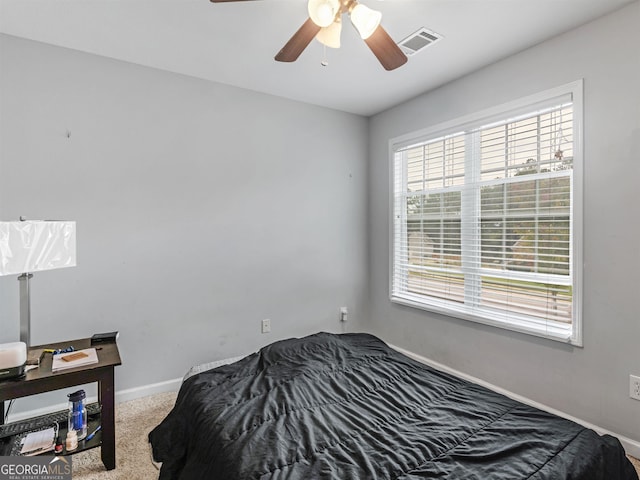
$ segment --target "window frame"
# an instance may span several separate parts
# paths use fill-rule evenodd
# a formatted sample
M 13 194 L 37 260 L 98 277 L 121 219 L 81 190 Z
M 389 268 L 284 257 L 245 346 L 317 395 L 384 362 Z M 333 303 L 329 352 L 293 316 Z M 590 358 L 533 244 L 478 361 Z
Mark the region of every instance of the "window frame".
M 470 321 L 545 338 L 582 347 L 583 327 L 582 301 L 583 297 L 583 193 L 584 182 L 583 129 L 584 120 L 583 105 L 583 79 L 576 81 L 474 113 L 390 139 L 388 146 L 389 174 L 389 300 L 394 303 Z M 532 320 L 522 321 L 516 318 L 505 320 L 470 313 L 463 303 L 461 309 L 450 303 L 433 298 L 428 302 L 394 295 L 395 255 L 396 250 L 395 199 L 395 152 L 441 137 L 445 137 L 468 131 L 481 124 L 485 125 L 534 112 L 548 105 L 556 99 L 571 96 L 573 112 L 573 157 L 571 218 L 572 226 L 570 239 L 572 280 L 572 318 L 570 335 L 564 330 L 557 330 L 542 320 L 537 327 Z

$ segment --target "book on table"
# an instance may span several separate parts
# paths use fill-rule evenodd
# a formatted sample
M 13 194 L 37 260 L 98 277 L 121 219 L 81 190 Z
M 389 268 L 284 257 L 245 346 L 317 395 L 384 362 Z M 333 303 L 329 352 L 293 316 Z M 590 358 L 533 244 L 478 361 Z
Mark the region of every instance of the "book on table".
M 98 358 L 96 348 L 89 348 L 87 349 L 79 350 L 77 351 L 53 355 L 52 366 L 52 372 L 98 363 Z

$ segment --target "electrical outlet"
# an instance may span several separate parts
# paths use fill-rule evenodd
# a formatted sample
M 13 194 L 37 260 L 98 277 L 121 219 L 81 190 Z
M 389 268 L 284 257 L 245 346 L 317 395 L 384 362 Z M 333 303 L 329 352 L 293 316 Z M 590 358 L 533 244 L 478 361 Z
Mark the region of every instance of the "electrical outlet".
M 263 319 L 261 325 L 261 330 L 264 335 L 264 333 L 268 333 L 272 330 L 271 329 L 270 319 Z
M 632 375 L 630 375 L 630 396 L 631 398 L 636 400 L 640 400 L 640 377 Z

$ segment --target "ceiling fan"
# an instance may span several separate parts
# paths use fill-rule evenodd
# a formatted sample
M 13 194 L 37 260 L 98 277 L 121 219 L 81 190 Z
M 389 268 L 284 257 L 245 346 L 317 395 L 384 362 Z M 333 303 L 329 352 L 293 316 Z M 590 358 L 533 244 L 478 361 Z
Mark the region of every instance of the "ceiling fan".
M 382 14 L 369 8 L 355 0 L 308 0 L 308 7 L 309 17 L 274 58 L 282 62 L 294 62 L 314 38 L 327 46 L 334 48 L 339 48 L 343 13 L 347 14 L 357 31 L 386 70 L 394 70 L 407 62 L 407 57 L 383 28 L 380 24 Z M 222 3 L 248 0 L 209 0 L 214 3 Z

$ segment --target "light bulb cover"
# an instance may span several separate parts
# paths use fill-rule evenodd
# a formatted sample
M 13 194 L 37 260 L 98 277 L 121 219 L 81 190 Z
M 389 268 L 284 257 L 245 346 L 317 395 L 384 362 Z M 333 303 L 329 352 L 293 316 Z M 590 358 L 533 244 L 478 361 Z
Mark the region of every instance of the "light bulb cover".
M 321 27 L 328 27 L 333 23 L 341 7 L 339 0 L 309 0 L 308 5 L 308 12 L 311 19 L 315 24 Z
M 350 12 L 350 18 L 352 23 L 359 33 L 363 40 L 369 38 L 380 24 L 382 16 L 381 12 L 373 10 L 361 4 L 357 4 Z
M 331 48 L 340 48 L 340 41 L 342 24 L 340 21 L 336 21 L 327 27 L 323 27 L 320 31 L 316 36 L 317 40 L 324 45 Z

